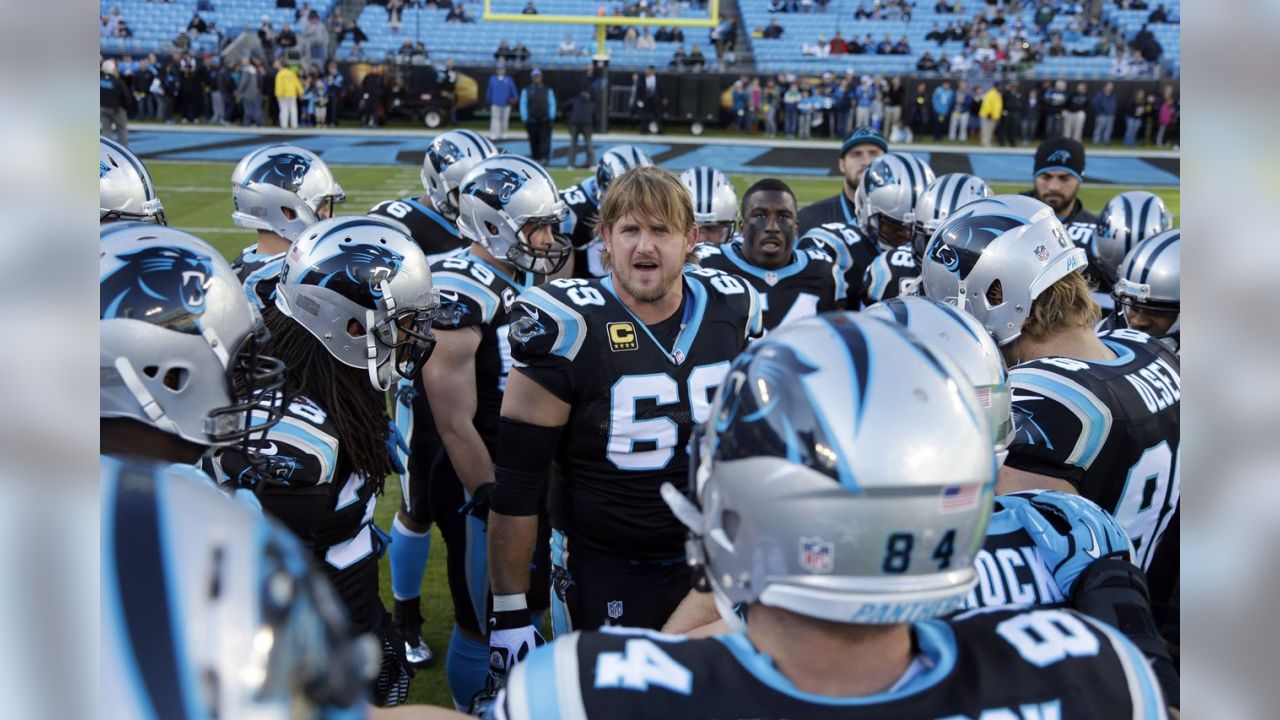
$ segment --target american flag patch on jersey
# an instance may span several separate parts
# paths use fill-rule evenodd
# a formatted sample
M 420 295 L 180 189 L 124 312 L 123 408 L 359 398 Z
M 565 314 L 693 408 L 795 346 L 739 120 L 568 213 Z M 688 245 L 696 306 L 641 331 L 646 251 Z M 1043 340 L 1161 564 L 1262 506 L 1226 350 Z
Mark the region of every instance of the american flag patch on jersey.
M 944 512 L 953 512 L 972 509 L 977 505 L 980 495 L 980 488 L 976 485 L 969 485 L 965 486 L 951 486 L 943 489 L 940 496 L 940 509 Z

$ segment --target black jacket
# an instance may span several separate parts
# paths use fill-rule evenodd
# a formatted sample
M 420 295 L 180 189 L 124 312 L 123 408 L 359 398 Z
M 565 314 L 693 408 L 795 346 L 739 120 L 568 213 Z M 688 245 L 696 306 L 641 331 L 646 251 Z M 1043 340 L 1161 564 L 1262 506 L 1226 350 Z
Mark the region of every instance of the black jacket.
M 128 91 L 122 80 L 116 75 L 105 73 L 100 73 L 100 108 L 104 110 L 114 110 L 128 106 Z
M 568 100 L 565 107 L 568 111 L 568 121 L 570 125 L 585 126 L 593 125 L 596 113 L 596 103 L 590 91 L 584 91 Z

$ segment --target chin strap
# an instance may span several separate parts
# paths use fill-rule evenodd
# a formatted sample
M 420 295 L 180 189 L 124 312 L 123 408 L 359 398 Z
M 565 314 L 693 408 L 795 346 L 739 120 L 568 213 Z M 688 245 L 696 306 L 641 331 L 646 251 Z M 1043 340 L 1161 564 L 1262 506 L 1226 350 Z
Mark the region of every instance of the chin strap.
M 370 382 L 374 387 L 384 391 L 388 389 L 389 385 L 381 380 L 380 367 L 377 361 L 378 349 L 375 334 L 376 330 L 374 325 L 375 315 L 374 310 L 366 310 L 365 321 L 366 352 L 367 366 Z

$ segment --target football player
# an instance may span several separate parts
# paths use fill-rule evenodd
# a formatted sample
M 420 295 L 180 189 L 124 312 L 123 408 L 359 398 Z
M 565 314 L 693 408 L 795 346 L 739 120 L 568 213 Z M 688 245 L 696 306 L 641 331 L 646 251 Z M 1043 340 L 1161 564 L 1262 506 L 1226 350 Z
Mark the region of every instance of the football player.
M 100 136 L 100 224 L 133 220 L 167 224 L 162 204 L 156 195 L 154 184 L 148 171 L 142 161 L 128 149 L 113 140 Z
M 991 188 L 979 177 L 963 173 L 953 173 L 938 177 L 927 186 L 917 203 L 911 247 L 901 246 L 875 256 L 867 270 L 867 295 L 872 299 L 888 299 L 893 297 L 918 294 L 921 255 L 933 232 L 951 212 L 971 201 L 992 196 Z
M 712 167 L 703 165 L 690 168 L 681 173 L 680 179 L 690 194 L 693 203 L 695 223 L 698 229 L 698 243 L 718 245 L 729 241 L 735 237 L 739 208 L 738 198 L 735 188 L 727 175 Z
M 936 176 L 928 165 L 914 156 L 904 153 L 891 153 L 874 160 L 867 169 L 855 195 L 855 206 L 860 230 L 875 242 L 879 256 L 887 259 L 882 262 L 870 261 L 860 282 L 861 300 L 857 305 L 865 306 L 900 294 L 901 283 L 891 283 L 890 266 L 897 266 L 910 272 L 913 264 L 912 242 L 916 229 L 917 204 Z
M 489 139 L 475 131 L 460 129 L 447 131 L 435 137 L 425 153 L 420 176 L 424 191 L 418 198 L 408 197 L 381 202 L 369 211 L 370 215 L 388 217 L 406 226 L 412 239 L 417 242 L 432 264 L 448 255 L 456 255 L 469 246 L 468 241 L 461 237 L 457 224 L 461 181 L 480 161 L 498 154 L 497 149 Z
M 766 177 L 752 185 L 743 196 L 743 234 L 741 239 L 721 245 L 701 243 L 693 249 L 702 267 L 715 269 L 738 276 L 753 286 L 759 294 L 762 306 L 765 330 L 770 331 L 784 324 L 822 312 L 843 309 L 846 293 L 843 274 L 833 257 L 821 248 L 796 250 L 796 199 L 790 187 L 781 180 Z
M 389 558 L 394 604 L 393 619 L 406 645 L 406 657 L 414 666 L 425 666 L 435 660 L 431 648 L 421 639 L 421 589 L 429 557 L 433 517 L 429 495 L 430 470 L 442 446 L 420 375 L 412 379 L 400 379 L 394 392 L 394 419 L 398 435 L 395 458 L 401 481 L 401 505 L 392 524 Z M 497 149 L 485 136 L 470 130 L 450 130 L 434 137 L 425 154 L 420 176 L 424 191 L 418 198 L 409 197 L 381 202 L 368 213 L 402 223 L 431 263 L 462 252 L 468 244 L 458 231 L 458 192 L 463 177 L 481 161 L 497 154 Z
M 622 145 L 611 148 L 600 157 L 595 175 L 561 191 L 561 198 L 570 211 L 559 232 L 569 238 L 575 250 L 573 265 L 573 276 L 581 278 L 602 277 L 609 271 L 601 264 L 597 225 L 599 210 L 608 189 L 613 182 L 634 168 L 653 165 L 652 160 L 644 151 L 633 145 Z
M 1120 524 L 1098 505 L 1079 496 L 1050 490 L 998 495 L 984 542 L 974 561 L 980 582 L 966 597 L 964 608 L 1023 606 L 1069 606 L 1118 628 L 1151 660 L 1169 706 L 1179 707 L 1178 673 L 1157 629 L 1146 579 L 1133 563 L 1131 542 Z M 975 390 L 991 425 L 998 464 L 1003 464 L 1013 433 L 1010 382 L 1000 350 L 991 335 L 970 315 L 944 303 L 921 297 L 898 297 L 869 307 L 863 314 L 901 324 L 938 355 L 954 361 Z
M 392 468 L 391 422 L 386 413 L 385 395 L 394 376 L 411 377 L 421 370 L 435 343 L 430 326 L 438 305 L 425 255 L 397 224 L 373 217 L 345 217 L 321 221 L 304 232 L 287 253 L 274 298 L 277 311 L 266 315 L 271 337 L 267 348 L 285 363 L 288 402 L 283 420 L 253 445 L 273 460 L 265 469 L 251 466 L 236 448 L 215 455 L 212 464 L 219 481 L 253 489 L 265 508 L 303 539 L 337 589 L 357 630 L 377 635 L 383 646 L 381 669 L 372 695 L 378 705 L 396 705 L 406 699 L 411 672 L 405 663 L 403 642 L 389 625 L 379 594 L 378 561 L 387 540 L 373 522 L 376 498 Z
M 820 249 L 833 256 L 845 279 L 846 295 L 846 305 L 860 306 L 860 296 L 852 294 L 853 288 L 860 288 L 868 267 L 878 254 L 878 249 L 873 241 L 858 229 L 855 224 L 832 222 L 810 229 L 801 236 L 797 242 L 797 250 Z
M 250 301 L 269 315 L 276 309 L 273 298 L 286 250 L 304 231 L 318 222 L 332 216 L 335 203 L 345 202 L 345 194 L 324 162 L 314 153 L 297 146 L 281 144 L 257 149 L 242 158 L 233 170 L 231 178 L 233 208 L 232 219 L 236 225 L 257 230 L 257 241 L 243 250 L 232 266 L 243 283 Z
M 466 709 L 488 678 L 487 612 L 489 608 L 486 529 L 503 392 L 512 360 L 507 335 L 513 300 L 537 279 L 556 272 L 569 258 L 573 249 L 563 237 L 554 234 L 566 212 L 552 179 L 539 164 L 520 156 L 502 155 L 479 162 L 459 183 L 459 228 L 472 245 L 464 254 L 436 262 L 432 269 L 432 280 L 441 297 L 441 310 L 435 319 L 436 348 L 422 375 L 444 450 L 432 469 L 430 505 L 447 547 L 447 566 L 455 620 L 445 670 L 456 707 Z M 549 527 L 537 533 L 543 547 L 534 556 L 535 567 L 526 598 L 533 612 L 545 610 L 549 597 Z
M 284 382 L 282 362 L 263 353 L 267 335 L 260 315 L 251 307 L 225 258 L 205 242 L 180 230 L 141 222 L 121 222 L 102 226 L 100 234 L 100 443 L 105 468 L 109 458 L 139 458 L 193 465 L 209 447 L 236 444 L 262 432 L 280 418 L 280 405 L 271 401 Z M 250 410 L 260 398 L 263 403 L 252 427 L 249 421 Z
M 1084 250 L 1074 245 L 1051 208 L 1030 197 L 1001 195 L 964 206 L 941 226 L 926 249 L 922 284 L 926 296 L 954 304 L 972 314 L 994 336 L 1011 368 L 1016 432 L 1001 472 L 1002 490 L 1059 489 L 1082 494 L 1113 514 L 1129 534 L 1135 548 L 1135 563 L 1147 572 L 1154 606 L 1175 601 L 1178 548 L 1176 531 L 1180 490 L 1180 395 L 1179 360 L 1166 347 L 1146 334 L 1130 329 L 1117 329 L 1101 337 L 1093 331 L 1101 316 L 1082 273 L 1087 264 Z
M 1087 249 L 1092 244 L 1092 237 L 1097 228 L 1098 217 L 1085 209 L 1077 196 L 1085 169 L 1086 155 L 1084 147 L 1080 142 L 1059 135 L 1045 140 L 1038 146 L 1034 158 L 1034 187 L 1022 194 L 1034 198 L 1050 206 L 1064 227 L 1069 237 L 1076 246 Z
M 514 364 L 504 393 L 489 526 L 489 562 L 494 601 L 489 638 L 494 674 L 503 674 L 539 641 L 524 603 L 538 522 L 552 462 L 558 458 L 559 472 L 549 490 L 552 523 L 552 623 L 557 635 L 607 625 L 658 628 L 685 595 L 690 581 L 681 527 L 659 496 L 658 486 L 687 472 L 687 442 L 694 424 L 709 419 L 711 394 L 723 380 L 731 359 L 761 330 L 760 302 L 754 290 L 738 278 L 715 270 L 685 267 L 697 235 L 689 195 L 674 174 L 657 167 L 640 167 L 615 180 L 601 207 L 600 230 L 610 275 L 600 280 L 562 279 L 525 291 L 515 302 L 510 333 Z
M 664 718 L 813 718 L 968 717 L 1027 714 L 1100 718 L 1165 717 L 1160 689 L 1140 652 L 1114 628 L 1071 609 L 982 610 L 944 621 L 978 580 L 972 563 L 986 528 L 996 477 L 989 425 L 965 377 L 906 332 L 889 323 L 842 313 L 797 322 L 755 344 L 735 360 L 713 406 L 697 465 L 689 474 L 694 503 L 670 484 L 662 490 L 674 513 L 689 527 L 691 560 L 723 609 L 737 603 L 749 608 L 745 628 L 733 612 L 723 613 L 739 629 L 718 638 L 694 640 L 640 630 L 576 633 L 535 651 L 514 669 L 491 714 L 494 718 L 557 717 Z
M 1098 225 L 1088 249 L 1091 266 L 1091 278 L 1096 286 L 1095 299 L 1105 311 L 1113 310 L 1111 291 L 1117 279 L 1117 274 L 1121 263 L 1132 248 L 1145 239 L 1173 229 L 1173 218 L 1163 200 L 1155 194 L 1144 191 L 1131 191 L 1118 194 L 1107 202 L 1099 216 Z
M 851 226 L 857 226 L 854 198 L 865 171 L 873 160 L 889 151 L 887 141 L 872 128 L 863 126 L 855 129 L 841 145 L 837 167 L 843 178 L 841 193 L 814 203 L 801 210 L 798 216 L 799 232 L 804 234 L 815 228 L 828 223 L 841 223 Z
M 180 717 L 203 720 L 218 718 L 364 718 L 368 681 L 377 664 L 377 644 L 372 638 L 354 636 L 329 583 L 314 569 L 301 543 L 277 522 L 226 497 L 208 485 L 184 476 L 171 477 L 163 467 L 130 462 L 114 467 L 103 464 L 101 488 L 101 716 L 113 718 Z M 227 267 L 234 293 L 243 293 Z
M 1119 279 L 1112 292 L 1121 311 L 1111 318 L 1117 327 L 1129 327 L 1153 336 L 1168 345 L 1176 354 L 1180 353 L 1180 230 L 1171 230 L 1139 243 L 1129 252 L 1120 267 Z

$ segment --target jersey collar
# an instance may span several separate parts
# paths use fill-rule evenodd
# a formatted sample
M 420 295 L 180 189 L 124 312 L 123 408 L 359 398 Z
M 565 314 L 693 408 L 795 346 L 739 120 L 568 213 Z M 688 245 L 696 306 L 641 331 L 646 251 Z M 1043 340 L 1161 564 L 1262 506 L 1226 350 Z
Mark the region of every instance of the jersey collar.
M 799 689 L 775 667 L 771 657 L 758 651 L 743 632 L 737 632 L 716 636 L 715 640 L 723 643 L 738 662 L 758 680 L 776 691 L 812 704 L 831 706 L 856 706 L 889 703 L 928 690 L 950 675 L 956 663 L 957 652 L 954 631 L 945 621 L 929 620 L 911 626 L 919 656 L 927 668 L 889 691 L 857 697 L 834 697 L 808 693 Z
M 678 334 L 672 348 L 669 352 L 656 338 L 645 323 L 639 320 L 621 300 L 614 287 L 611 274 L 601 279 L 601 285 L 617 300 L 620 307 L 633 319 L 670 363 L 679 366 L 688 358 L 706 310 L 706 290 L 700 283 L 690 282 L 682 276 L 683 289 L 681 329 Z
M 774 270 L 765 269 L 754 265 L 744 256 L 740 242 L 735 242 L 723 247 L 722 252 L 729 261 L 744 272 L 763 280 L 771 286 L 781 280 L 797 274 L 803 270 L 808 264 L 808 255 L 800 251 L 793 246 L 791 262 L 781 268 Z

